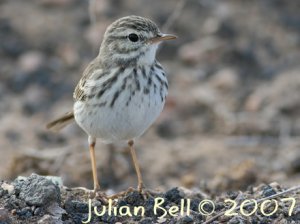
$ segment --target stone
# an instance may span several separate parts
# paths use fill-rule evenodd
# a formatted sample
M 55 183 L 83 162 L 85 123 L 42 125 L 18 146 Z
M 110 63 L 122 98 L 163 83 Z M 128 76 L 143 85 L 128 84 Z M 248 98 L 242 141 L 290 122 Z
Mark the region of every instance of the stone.
M 166 199 L 170 201 L 175 203 L 179 203 L 180 201 L 184 196 L 183 192 L 181 191 L 176 187 L 174 188 L 173 188 L 167 191 L 165 194 Z
M 47 214 L 43 216 L 38 222 L 38 224 L 63 224 L 63 221 L 56 218 L 50 215 Z
M 1 186 L 2 189 L 5 190 L 10 194 L 14 191 L 14 186 L 10 184 L 8 184 L 4 182 Z
M 18 179 L 13 182 L 13 184 L 15 188 L 15 190 L 19 192 L 19 198 L 25 201 L 27 205 L 34 206 L 32 205 L 39 206 L 45 206 L 55 202 L 60 203 L 60 191 L 59 187 L 50 180 L 44 177 L 40 176 L 36 174 L 33 174 L 27 178 L 23 179 Z
M 4 208 L 0 208 L 0 223 L 8 223 L 9 221 L 9 212 L 8 210 Z

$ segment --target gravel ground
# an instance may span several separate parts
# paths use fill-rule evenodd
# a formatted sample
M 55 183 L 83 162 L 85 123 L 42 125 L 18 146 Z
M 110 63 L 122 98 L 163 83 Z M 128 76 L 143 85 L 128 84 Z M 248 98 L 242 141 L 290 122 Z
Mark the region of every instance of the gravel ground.
M 59 176 L 67 187 L 92 187 L 91 167 L 86 135 L 75 125 L 71 125 L 58 134 L 47 131 L 44 124 L 73 108 L 72 92 L 84 68 L 97 54 L 105 27 L 116 19 L 122 16 L 134 14 L 151 18 L 166 32 L 176 34 L 179 38 L 162 46 L 158 53 L 159 60 L 166 70 L 170 84 L 169 93 L 164 111 L 156 122 L 136 143 L 137 152 L 146 186 L 160 192 L 164 197 L 171 189 L 183 187 L 183 196 L 198 199 L 209 199 L 218 204 L 230 196 L 227 192 L 233 192 L 239 202 L 245 198 L 262 199 L 263 188 L 268 188 L 267 182 L 276 193 L 300 184 L 300 74 L 299 62 L 300 58 L 300 2 L 293 0 L 255 0 L 251 1 L 221 0 L 187 0 L 174 22 L 168 29 L 164 26 L 176 7 L 174 0 L 153 0 L 150 5 L 148 0 L 95 0 L 91 1 L 73 0 L 1 0 L 0 6 L 0 179 L 10 185 L 19 175 L 28 177 L 33 173 L 46 176 Z M 96 148 L 97 165 L 102 189 L 114 193 L 136 185 L 136 176 L 126 149 L 121 145 L 110 146 L 98 142 Z M 18 193 L 15 197 L 18 203 L 11 205 L 4 202 L 14 194 L 1 192 L 0 217 L 9 216 L 12 222 L 27 215 L 38 222 L 47 212 L 39 205 L 27 205 L 29 199 Z M 53 217 L 61 219 L 60 214 L 69 214 L 78 201 L 78 209 L 86 208 L 87 196 L 62 190 L 56 195 L 58 188 L 51 186 L 52 197 L 44 200 L 55 201 L 58 215 L 48 213 L 50 221 Z M 259 220 L 251 220 L 244 216 L 220 217 L 217 222 L 248 223 L 273 223 L 282 218 L 282 223 L 299 222 L 299 210 L 297 202 L 293 214 L 288 216 L 287 209 L 264 219 L 260 213 L 255 214 Z M 290 193 L 281 197 L 295 197 L 299 202 L 299 194 Z M 189 218 L 180 216 L 172 219 L 181 219 L 181 223 L 188 223 Z M 229 207 L 216 206 L 215 215 Z M 63 220 L 71 220 L 73 215 L 63 215 Z M 81 218 L 85 212 L 74 212 Z M 203 222 L 209 217 L 201 216 Z M 278 209 L 285 209 L 281 203 Z
M 44 177 L 33 174 L 28 177 L 19 178 L 10 183 L 2 182 L 0 190 L 0 223 L 80 223 L 84 222 L 95 223 L 139 223 L 143 224 L 158 223 L 178 223 L 182 224 L 197 223 L 300 223 L 299 219 L 300 213 L 300 203 L 299 199 L 300 187 L 291 191 L 282 194 L 286 189 L 281 187 L 278 183 L 264 184 L 254 187 L 250 185 L 246 191 L 229 191 L 220 195 L 208 196 L 198 189 L 189 190 L 185 188 L 173 188 L 167 191 L 155 192 L 151 192 L 151 195 L 144 196 L 136 191 L 131 192 L 117 199 L 112 200 L 105 203 L 96 199 L 89 199 L 89 195 L 80 190 L 72 190 L 62 187 L 60 177 Z M 247 204 L 247 199 L 254 204 Z M 93 212 L 96 207 L 98 213 Z

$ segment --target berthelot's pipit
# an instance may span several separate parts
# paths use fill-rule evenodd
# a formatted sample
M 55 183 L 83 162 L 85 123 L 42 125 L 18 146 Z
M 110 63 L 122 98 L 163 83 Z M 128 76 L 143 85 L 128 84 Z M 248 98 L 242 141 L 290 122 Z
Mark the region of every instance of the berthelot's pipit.
M 111 143 L 123 141 L 127 141 L 130 151 L 138 179 L 138 189 L 141 193 L 143 189 L 143 182 L 135 151 L 133 147 L 134 140 L 145 132 L 160 114 L 164 106 L 168 88 L 168 82 L 164 71 L 161 65 L 156 59 L 156 52 L 160 41 L 175 39 L 177 36 L 161 33 L 156 24 L 150 20 L 139 16 L 128 16 L 117 20 L 108 27 L 104 35 L 98 56 L 87 66 L 73 94 L 74 102 L 73 111 L 70 112 L 48 124 L 47 128 L 57 130 L 74 121 L 88 134 L 88 138 L 89 144 L 95 193 L 99 191 L 100 187 L 98 180 L 94 150 L 97 138 L 107 143 Z

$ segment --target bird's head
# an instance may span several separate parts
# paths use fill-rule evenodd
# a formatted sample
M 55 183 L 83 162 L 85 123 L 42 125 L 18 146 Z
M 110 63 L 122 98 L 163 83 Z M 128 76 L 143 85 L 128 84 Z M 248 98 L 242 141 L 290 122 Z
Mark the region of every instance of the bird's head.
M 148 19 L 142 17 L 136 16 L 128 16 L 119 19 L 110 25 L 105 32 L 103 41 L 101 45 L 99 54 L 100 60 L 104 65 L 109 66 L 120 65 L 126 67 L 126 66 L 139 63 L 140 64 L 151 64 L 154 62 L 157 48 L 161 41 L 175 39 L 176 36 L 168 34 L 161 33 L 159 29 L 155 23 Z

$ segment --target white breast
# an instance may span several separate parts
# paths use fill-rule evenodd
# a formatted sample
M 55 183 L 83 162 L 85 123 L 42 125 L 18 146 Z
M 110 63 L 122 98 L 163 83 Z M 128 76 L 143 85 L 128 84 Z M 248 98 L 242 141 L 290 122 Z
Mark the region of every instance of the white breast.
M 167 89 L 165 86 L 161 86 L 161 81 L 150 72 L 150 67 L 145 67 L 146 77 L 142 73 L 142 69 L 137 69 L 139 83 L 140 87 L 136 87 L 136 81 L 131 69 L 126 69 L 111 88 L 114 91 L 106 91 L 100 99 L 100 101 L 95 97 L 84 102 L 82 101 L 75 102 L 74 107 L 74 111 L 75 119 L 79 126 L 89 135 L 96 138 L 99 138 L 106 142 L 114 142 L 128 140 L 138 137 L 144 133 L 160 114 L 163 108 L 165 101 L 165 97 L 167 93 Z M 167 82 L 162 70 L 155 67 L 155 71 L 164 82 Z M 120 93 L 112 106 L 111 106 L 116 90 L 120 91 Z M 121 90 L 124 83 L 124 77 L 128 77 L 125 90 Z M 148 78 L 151 74 L 151 84 L 149 88 Z M 146 88 L 150 91 L 145 90 Z

